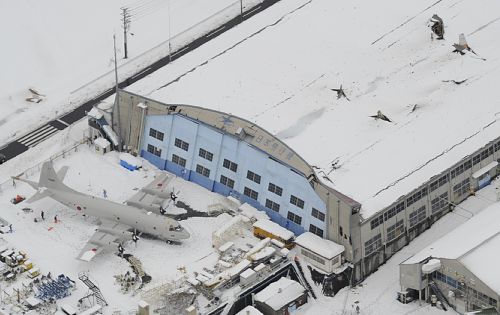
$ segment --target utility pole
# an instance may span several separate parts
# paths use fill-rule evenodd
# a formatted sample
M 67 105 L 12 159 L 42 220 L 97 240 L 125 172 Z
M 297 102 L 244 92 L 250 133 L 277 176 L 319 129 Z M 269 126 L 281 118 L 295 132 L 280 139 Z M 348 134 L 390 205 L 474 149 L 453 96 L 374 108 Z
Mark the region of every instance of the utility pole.
M 172 60 L 171 57 L 171 13 L 170 0 L 167 0 L 168 12 L 168 27 L 169 35 L 168 33 L 169 39 L 168 45 L 169 47 L 169 62 L 173 61 Z
M 127 33 L 130 26 L 131 18 L 130 20 L 131 17 L 127 7 L 125 7 L 121 8 L 122 12 L 122 14 L 121 12 L 122 18 L 123 26 L 122 26 L 124 34 L 124 59 L 127 59 L 128 57 L 127 42 Z
M 242 21 L 243 19 L 243 0 L 240 0 L 240 14 Z
M 120 152 L 122 151 L 121 144 L 120 123 L 119 94 L 118 95 L 119 88 L 118 75 L 117 64 L 116 43 L 116 37 L 117 36 L 113 35 L 114 47 L 114 55 L 115 75 L 115 85 L 116 83 L 115 90 L 115 99 L 116 113 L 117 121 L 118 141 L 119 141 L 118 150 Z M 112 120 L 112 124 L 114 124 L 113 118 Z M 113 112 L 114 114 L 114 109 Z

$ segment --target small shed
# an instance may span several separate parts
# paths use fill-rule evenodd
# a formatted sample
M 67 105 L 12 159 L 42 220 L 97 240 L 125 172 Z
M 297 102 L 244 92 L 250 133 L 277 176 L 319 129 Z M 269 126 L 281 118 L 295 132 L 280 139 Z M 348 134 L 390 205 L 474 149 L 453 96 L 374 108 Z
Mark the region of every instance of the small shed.
M 119 155 L 120 163 L 120 165 L 132 171 L 136 170 L 141 167 L 142 167 L 142 162 L 137 158 L 128 153 L 123 153 Z
M 96 152 L 100 154 L 104 154 L 110 151 L 111 149 L 111 145 L 109 141 L 104 138 L 100 137 L 94 140 L 94 147 Z
M 310 232 L 305 232 L 296 238 L 295 242 L 298 248 L 298 252 L 300 257 L 311 265 L 328 274 L 330 274 L 342 264 L 342 254 L 345 250 L 344 246 L 322 238 Z
M 257 309 L 265 315 L 279 315 L 290 314 L 302 305 L 306 304 L 308 298 L 307 293 L 303 286 L 297 282 L 284 277 L 272 283 L 254 296 L 255 305 Z

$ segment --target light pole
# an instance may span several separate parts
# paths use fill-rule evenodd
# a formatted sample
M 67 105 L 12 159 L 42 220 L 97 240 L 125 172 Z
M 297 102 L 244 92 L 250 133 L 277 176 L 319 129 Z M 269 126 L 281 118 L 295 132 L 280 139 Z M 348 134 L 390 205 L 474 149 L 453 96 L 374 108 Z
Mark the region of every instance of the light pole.
M 171 56 L 171 13 L 170 0 L 167 0 L 168 12 L 168 30 L 169 34 L 168 35 L 169 39 L 168 43 L 169 49 L 169 62 L 171 62 L 172 61 Z

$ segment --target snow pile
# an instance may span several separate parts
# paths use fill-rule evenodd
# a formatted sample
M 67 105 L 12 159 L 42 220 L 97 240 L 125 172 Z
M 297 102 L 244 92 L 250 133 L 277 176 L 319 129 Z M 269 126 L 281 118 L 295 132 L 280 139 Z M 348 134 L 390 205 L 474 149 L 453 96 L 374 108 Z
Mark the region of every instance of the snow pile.
M 441 268 L 441 261 L 438 259 L 430 259 L 426 264 L 422 265 L 422 272 L 425 274 L 429 274 Z
M 119 144 L 119 139 L 117 134 L 112 130 L 111 126 L 107 125 L 103 125 L 102 128 L 106 134 L 113 143 L 114 146 L 118 146 Z
M 103 115 L 102 111 L 95 107 L 93 107 L 87 114 L 87 115 L 96 119 L 99 119 L 103 117 Z
M 344 252 L 345 248 L 344 246 L 335 243 L 329 240 L 324 239 L 310 232 L 305 232 L 296 238 L 295 243 L 299 246 L 311 251 L 327 259 L 331 259 L 339 255 Z
M 247 203 L 244 203 L 244 204 L 238 207 L 238 211 L 243 215 L 251 219 L 259 220 L 264 219 L 269 219 L 269 218 L 265 212 L 257 210 L 256 208 Z M 228 199 L 229 201 L 229 196 Z
M 284 306 L 298 298 L 305 292 L 305 289 L 297 282 L 284 277 L 283 277 L 267 286 L 267 287 L 255 295 L 254 300 L 266 304 L 276 311 L 280 310 Z
M 105 149 L 103 148 L 108 148 L 110 146 L 110 142 L 104 138 L 100 137 L 99 137 L 93 141 L 95 145 L 100 146 L 98 147 Z
M 241 310 L 240 312 L 236 313 L 236 315 L 264 315 L 254 307 L 250 305 Z

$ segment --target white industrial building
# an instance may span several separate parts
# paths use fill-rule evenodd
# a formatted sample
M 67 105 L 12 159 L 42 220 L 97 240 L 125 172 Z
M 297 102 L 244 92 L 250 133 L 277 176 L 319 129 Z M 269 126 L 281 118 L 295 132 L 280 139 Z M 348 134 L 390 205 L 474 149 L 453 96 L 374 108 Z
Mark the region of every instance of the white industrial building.
M 482 309 L 494 308 L 500 312 L 500 272 L 498 266 L 500 266 L 500 255 L 498 254 L 500 247 L 500 203 L 497 202 L 473 217 L 468 221 L 416 254 L 400 264 L 400 282 L 402 291 L 414 292 L 415 296 L 419 295 L 421 299 L 428 299 L 431 294 L 440 295 L 446 299 L 448 304 L 461 314 Z
M 340 267 L 343 262 L 342 254 L 345 250 L 344 246 L 340 245 L 328 240 L 322 238 L 310 232 L 305 232 L 296 238 L 295 242 L 297 246 L 298 253 L 302 259 L 306 261 L 311 265 L 317 268 L 327 274 L 333 273 L 336 269 Z
M 451 53 L 454 37 L 438 43 L 430 41 L 424 15 L 375 42 L 383 30 L 392 28 L 396 22 L 378 19 L 372 14 L 348 34 L 337 34 L 326 41 L 320 36 L 304 36 L 345 27 L 345 16 L 328 1 L 317 3 L 271 28 L 224 53 L 179 77 L 164 70 L 128 89 L 139 92 L 119 91 L 115 103 L 112 125 L 127 150 L 143 157 L 157 166 L 218 193 L 232 196 L 265 212 L 275 222 L 299 235 L 308 231 L 345 247 L 344 258 L 354 265 L 353 281 L 360 281 L 469 195 L 488 184 L 499 173 L 500 145 L 500 126 L 498 108 L 490 82 L 500 80 L 500 67 L 492 67 L 490 60 L 484 61 Z M 499 39 L 493 35 L 500 27 L 495 24 L 481 30 L 473 39 L 486 52 L 496 51 Z M 455 28 L 480 27 L 484 21 L 478 18 L 480 8 L 472 7 L 467 13 L 453 20 Z M 344 80 L 350 80 L 350 86 L 344 85 L 350 100 L 338 99 L 329 88 L 337 88 Z M 297 53 L 297 35 L 303 47 L 315 47 L 313 58 Z M 460 85 L 444 81 L 469 76 L 473 78 Z M 373 118 L 379 109 L 388 116 L 391 122 Z M 362 49 L 346 51 L 338 47 L 350 47 L 356 43 L 365 43 Z M 254 63 L 253 54 L 265 50 L 265 57 Z M 270 42 L 281 43 L 271 50 L 263 49 Z M 399 34 L 405 29 L 416 33 L 415 37 Z M 395 4 L 402 13 L 406 6 Z M 361 23 L 350 17 L 347 23 Z M 202 47 L 193 56 L 204 53 Z M 215 39 L 210 47 L 218 46 Z

